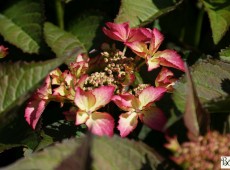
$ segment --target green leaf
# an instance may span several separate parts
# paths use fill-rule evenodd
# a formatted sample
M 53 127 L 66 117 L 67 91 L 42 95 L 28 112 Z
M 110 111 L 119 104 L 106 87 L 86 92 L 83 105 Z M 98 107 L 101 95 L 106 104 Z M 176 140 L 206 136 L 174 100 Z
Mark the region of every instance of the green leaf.
M 202 106 L 197 95 L 196 89 L 195 89 L 193 81 L 187 66 L 185 70 L 187 83 L 186 91 L 187 89 L 186 102 L 185 112 L 183 116 L 185 125 L 187 127 L 188 131 L 188 136 L 190 140 L 192 140 L 197 141 L 199 136 L 199 135 L 203 135 L 206 134 L 209 129 L 209 125 L 210 119 L 205 111 Z
M 4 121 L 3 121 L 1 116 L 0 132 L 0 136 L 2 136 L 0 139 L 0 143 L 1 143 L 0 147 L 0 151 L 5 151 L 3 150 L 9 149 L 16 146 L 21 146 L 27 148 L 31 150 L 35 149 L 39 143 L 41 138 L 39 134 L 31 128 L 28 125 L 24 118 L 24 107 L 22 106 L 21 105 L 20 109 L 16 109 L 12 110 L 5 115 L 4 116 Z M 10 118 L 8 117 L 11 116 Z
M 92 165 L 91 150 L 92 136 L 89 132 L 86 137 L 84 139 L 80 147 L 76 148 L 74 152 L 61 162 L 61 164 L 54 170 L 63 170 L 63 169 L 67 170 L 71 170 L 75 169 L 80 170 L 87 170 L 92 169 Z
M 100 37 L 102 37 L 102 24 L 105 17 L 105 16 L 102 15 L 104 14 L 94 11 L 87 12 L 88 13 L 85 13 L 79 17 L 75 18 L 74 20 L 70 22 L 68 29 L 68 30 L 80 40 L 84 46 L 88 51 L 93 47 L 94 48 L 96 48 L 96 46 L 100 46 L 102 42 L 102 40 L 100 40 Z
M 13 164 L 8 167 L 4 168 L 7 170 L 29 170 L 33 169 L 42 170 L 44 169 L 49 170 L 53 170 L 58 164 L 75 150 L 81 144 L 77 141 L 72 139 L 73 140 L 65 140 L 61 143 L 56 144 L 56 145 L 43 150 L 44 151 L 40 152 L 30 155 L 31 156 L 20 160 Z
M 143 143 L 114 136 L 113 138 L 101 137 L 95 137 L 92 142 L 92 148 L 91 153 L 93 161 L 92 169 L 99 170 L 117 170 L 124 169 L 128 170 L 139 169 L 156 169 L 160 162 L 154 153 L 154 151 Z M 24 170 L 34 169 L 43 170 L 41 169 L 51 170 L 58 166 L 62 161 L 72 155 L 80 145 L 81 140 L 77 139 L 71 139 L 69 140 L 64 140 L 61 144 L 57 144 L 46 149 L 40 152 L 33 154 L 29 158 L 24 158 L 9 166 L 4 169 L 7 170 L 25 169 Z M 79 158 L 75 155 L 75 159 L 81 159 L 81 154 L 78 154 Z
M 0 143 L 0 153 L 1 153 L 6 150 L 13 148 L 23 146 L 20 144 L 4 144 Z
M 229 89 L 228 82 L 230 79 L 230 64 L 222 61 L 210 59 L 205 59 L 207 60 L 199 60 L 196 64 L 191 67 L 191 76 L 192 76 L 195 87 L 196 88 L 198 97 L 202 104 L 206 107 L 205 105 L 206 103 L 213 104 L 215 105 L 215 103 L 210 103 L 212 100 L 217 99 L 222 97 L 226 97 L 229 93 Z M 177 107 L 181 113 L 184 113 L 185 109 L 186 94 L 188 93 L 185 77 L 184 77 L 179 80 L 175 86 L 175 90 L 173 94 L 173 99 Z M 212 109 L 210 109 L 209 112 L 212 112 Z M 211 107 L 207 107 L 208 110 Z
M 0 104 L 0 122 L 4 119 L 2 114 L 8 111 L 12 108 L 18 104 L 18 102 L 22 103 L 23 102 L 27 99 L 26 95 L 37 87 L 38 84 L 45 78 L 47 74 L 55 68 L 57 67 L 65 61 L 66 57 L 50 60 L 48 60 L 44 62 L 32 63 L 26 63 L 22 62 L 12 63 L 11 62 L 7 63 L 0 63 L 0 99 L 1 97 Z
M 126 22 L 128 21 L 131 27 L 135 27 L 140 25 L 144 25 L 153 21 L 157 18 L 164 14 L 165 14 L 175 9 L 183 0 L 181 0 L 177 3 L 173 3 L 173 1 L 166 1 L 148 0 L 122 0 L 121 2 L 121 6 L 118 14 L 114 21 L 117 23 L 121 23 Z
M 23 52 L 30 53 L 37 53 L 39 52 L 39 48 L 42 40 L 42 20 L 43 22 L 42 13 L 42 9 L 41 2 L 40 2 L 36 0 L 22 0 L 17 2 L 12 5 L 1 14 L 0 15 L 0 33 L 4 38 L 7 41 L 11 43 L 22 50 Z
M 219 53 L 219 55 L 222 60 L 230 62 L 230 47 L 225 48 L 227 49 L 222 49 Z
M 109 170 L 107 169 L 115 170 L 119 170 L 123 169 L 128 170 L 139 169 L 143 169 L 148 168 L 153 170 L 157 167 L 160 162 L 154 153 L 154 151 L 146 145 L 140 142 L 132 141 L 134 140 L 123 139 L 117 136 L 112 137 L 114 138 L 96 138 L 93 142 L 93 165 L 94 169 L 101 170 Z
M 79 47 L 83 50 L 81 51 L 86 51 L 84 47 L 80 41 L 73 35 L 72 34 L 67 32 L 52 24 L 53 23 L 46 22 L 44 25 L 44 33 L 45 39 L 47 43 L 52 50 L 56 55 L 57 57 L 61 57 L 67 55 L 68 55 L 74 51 L 75 49 L 79 49 Z
M 205 104 L 204 106 L 209 110 L 211 111 L 209 112 L 216 112 L 229 113 L 230 111 L 230 104 L 229 106 L 230 100 L 230 95 L 227 96 L 218 98 L 210 101 L 206 103 Z
M 203 3 L 208 14 L 211 26 L 213 39 L 214 43 L 217 44 L 223 37 L 229 29 L 230 23 L 230 2 L 227 0 L 202 0 Z

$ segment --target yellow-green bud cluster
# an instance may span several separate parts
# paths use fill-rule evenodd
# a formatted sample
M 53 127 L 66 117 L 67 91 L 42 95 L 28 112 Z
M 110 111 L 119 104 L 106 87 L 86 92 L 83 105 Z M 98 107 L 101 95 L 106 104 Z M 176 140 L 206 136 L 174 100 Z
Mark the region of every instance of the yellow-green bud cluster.
M 84 88 L 82 89 L 87 90 L 93 90 L 91 89 L 95 88 L 105 85 L 115 85 L 115 81 L 112 75 L 109 75 L 109 76 L 104 72 L 94 72 L 96 73 L 92 73 L 89 77 L 87 77 L 84 84 Z
M 150 86 L 150 84 L 137 84 L 139 85 L 135 88 L 133 90 L 135 96 L 139 96 L 140 93 L 146 88 Z

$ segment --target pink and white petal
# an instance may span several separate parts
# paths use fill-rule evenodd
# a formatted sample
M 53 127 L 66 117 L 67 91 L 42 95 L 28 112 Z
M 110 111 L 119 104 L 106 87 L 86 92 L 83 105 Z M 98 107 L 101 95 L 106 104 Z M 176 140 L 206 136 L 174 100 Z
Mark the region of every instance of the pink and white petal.
M 92 89 L 92 94 L 95 96 L 96 100 L 95 104 L 91 107 L 90 111 L 95 111 L 104 106 L 110 102 L 114 94 L 115 87 L 113 86 L 102 86 L 98 88 L 97 88 L 93 90 Z
M 56 96 L 65 96 L 69 93 L 68 92 L 65 87 L 64 85 L 60 85 L 60 86 L 54 89 L 53 90 L 53 95 Z
M 87 112 L 90 111 L 91 108 L 95 105 L 96 101 L 96 99 L 94 95 L 89 91 L 86 92 L 84 91 L 79 87 L 77 87 L 76 90 L 76 92 L 74 101 L 76 105 L 76 107 L 77 105 L 79 109 Z
M 158 49 L 164 39 L 164 36 L 163 35 L 158 29 L 154 28 L 153 31 L 154 39 L 155 43 L 154 41 L 154 47 L 153 52 L 155 53 Z
M 155 58 L 154 56 L 152 57 L 147 59 L 148 71 L 152 71 L 152 70 L 157 68 L 161 66 L 160 65 L 158 58 Z
M 168 69 L 164 67 L 163 67 L 157 77 L 155 81 L 155 82 L 160 83 L 160 82 L 164 83 L 168 83 L 172 81 L 169 80 L 174 76 L 173 72 Z
M 147 41 L 150 39 L 146 36 L 145 31 L 146 30 L 142 30 L 147 28 L 131 28 L 129 35 L 129 37 L 127 41 L 127 42 L 142 41 Z
M 142 33 L 142 35 L 143 33 L 149 42 L 152 37 L 152 30 L 149 28 L 139 28 L 139 29 Z
M 141 121 L 149 127 L 155 130 L 162 131 L 163 131 L 165 125 L 167 121 L 167 119 L 162 111 L 158 108 L 154 106 L 152 107 L 147 110 L 145 110 L 141 111 L 141 113 L 140 117 Z
M 146 106 L 154 102 L 162 97 L 163 95 L 167 90 L 166 88 L 160 87 L 155 87 L 155 88 L 151 86 L 150 86 L 146 88 L 140 93 L 139 98 L 140 104 L 140 108 L 138 108 L 142 110 L 145 106 Z
M 24 116 L 29 125 L 32 126 L 32 127 L 34 130 L 38 121 L 41 116 L 41 115 L 49 101 L 40 99 L 36 99 L 34 100 L 30 100 L 25 109 L 25 114 Z
M 48 99 L 50 94 L 52 94 L 51 85 L 51 80 L 49 75 L 48 75 L 45 80 L 43 85 L 41 87 L 37 89 L 37 93 L 40 98 L 44 99 Z
M 104 26 L 103 31 L 106 35 L 112 39 L 119 41 L 125 42 L 128 38 L 128 37 L 130 30 L 128 22 L 127 22 L 120 24 L 109 22 L 107 22 L 106 25 L 108 28 L 105 27 Z
M 184 62 L 180 56 L 176 51 L 172 50 L 163 50 L 165 51 L 160 51 L 156 53 L 156 55 L 159 60 L 160 65 L 164 66 L 171 67 L 178 69 L 182 71 L 185 71 Z
M 90 116 L 88 120 L 87 119 L 86 124 L 90 131 L 94 134 L 99 136 L 103 136 L 105 135 L 109 136 L 113 136 L 114 132 L 114 121 L 113 117 L 109 114 L 105 112 L 93 112 Z
M 124 42 L 125 41 L 123 37 L 119 35 L 115 34 L 113 34 L 115 33 L 110 30 L 104 27 L 102 29 L 105 35 L 112 39 L 117 41 L 121 41 Z
M 120 132 L 120 136 L 122 137 L 126 137 L 128 135 L 135 129 L 138 123 L 138 114 L 135 112 L 128 112 L 123 114 L 122 113 L 119 117 L 119 121 L 118 123 L 119 123 L 118 127 L 117 127 Z
M 81 76 L 77 81 L 77 86 L 81 88 L 83 88 L 86 78 L 87 80 L 88 75 L 85 74 Z
M 147 44 L 143 42 L 137 41 L 133 42 L 128 42 L 124 44 L 127 45 L 134 53 L 143 58 L 147 58 L 146 57 L 148 53 Z
M 86 122 L 89 117 L 89 115 L 84 111 L 79 110 L 78 112 L 77 110 L 76 116 L 75 125 L 79 125 L 85 123 L 86 123 Z
M 126 94 L 117 95 L 113 96 L 112 101 L 121 109 L 125 111 L 130 111 L 133 107 L 132 102 L 135 98 L 135 96 L 129 93 L 124 93 Z

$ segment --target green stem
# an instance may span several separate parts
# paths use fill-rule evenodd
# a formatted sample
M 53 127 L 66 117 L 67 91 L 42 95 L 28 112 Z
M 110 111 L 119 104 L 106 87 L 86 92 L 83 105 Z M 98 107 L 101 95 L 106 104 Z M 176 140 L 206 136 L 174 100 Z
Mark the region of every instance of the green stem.
M 58 24 L 61 29 L 64 29 L 64 6 L 62 2 L 62 0 L 55 0 L 56 11 L 57 19 Z
M 125 46 L 122 53 L 122 57 L 126 56 L 125 55 L 126 49 L 127 51 L 127 46 Z
M 197 47 L 199 46 L 201 36 L 201 32 L 203 20 L 204 12 L 205 12 L 203 7 L 202 9 L 200 9 L 196 25 L 195 32 L 194 46 Z
M 144 64 L 145 66 L 146 61 L 145 63 L 145 60 L 139 64 L 136 69 L 137 70 L 139 70 Z

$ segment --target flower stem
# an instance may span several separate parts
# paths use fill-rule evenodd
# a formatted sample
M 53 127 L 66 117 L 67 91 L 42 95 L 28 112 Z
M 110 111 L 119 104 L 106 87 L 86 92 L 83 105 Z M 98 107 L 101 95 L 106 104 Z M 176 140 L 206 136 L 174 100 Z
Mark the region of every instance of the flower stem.
M 136 70 L 139 70 L 144 64 L 145 66 L 146 61 L 145 63 L 145 60 L 139 64 L 136 68 Z
M 204 12 L 204 8 L 201 8 L 199 12 L 198 19 L 196 25 L 196 26 L 195 30 L 196 28 L 195 32 L 196 34 L 195 33 L 194 46 L 197 47 L 198 47 L 200 42 L 201 32 L 203 20 Z
M 55 4 L 56 10 L 57 20 L 58 24 L 61 29 L 64 29 L 64 6 L 62 2 L 62 0 L 55 0 Z
M 122 53 L 122 57 L 126 56 L 125 55 L 126 49 L 127 51 L 127 46 L 125 46 Z

